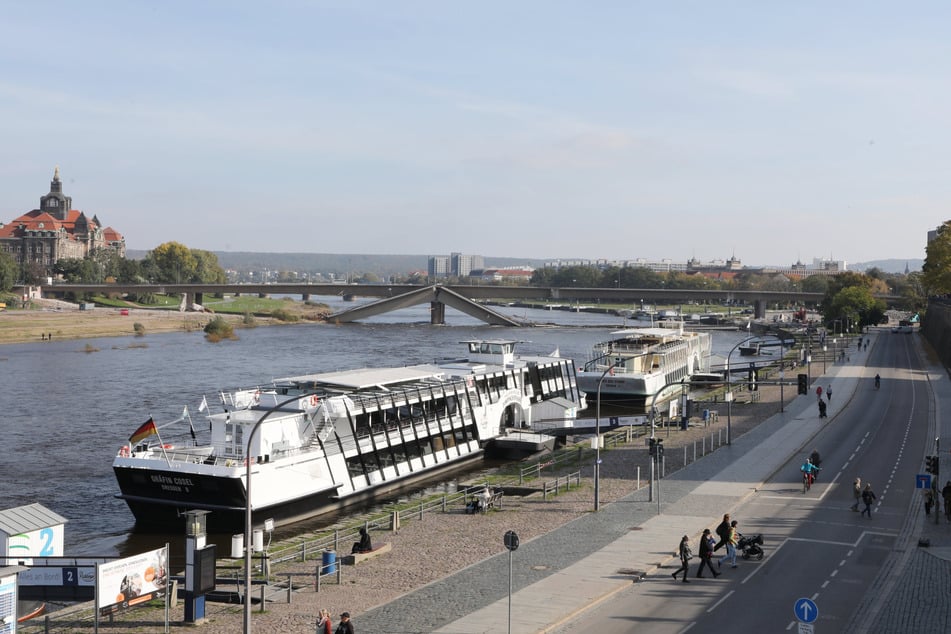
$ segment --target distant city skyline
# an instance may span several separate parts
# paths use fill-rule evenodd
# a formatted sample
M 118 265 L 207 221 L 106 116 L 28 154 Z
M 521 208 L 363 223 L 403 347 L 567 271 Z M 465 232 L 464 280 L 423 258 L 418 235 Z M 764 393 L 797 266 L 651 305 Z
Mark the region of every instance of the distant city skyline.
M 170 240 L 208 251 L 511 254 L 541 262 L 558 259 L 740 259 L 748 266 L 781 265 L 823 259 L 852 262 L 924 258 L 927 233 L 948 219 L 951 201 L 946 175 L 951 97 L 951 43 L 945 33 L 951 6 L 931 0 L 908 6 L 876 3 L 648 3 L 477 3 L 310 2 L 78 3 L 6 3 L 0 29 L 0 122 L 0 222 L 7 222 L 36 207 L 37 195 L 57 165 L 78 209 L 121 230 L 128 249 L 147 250 Z

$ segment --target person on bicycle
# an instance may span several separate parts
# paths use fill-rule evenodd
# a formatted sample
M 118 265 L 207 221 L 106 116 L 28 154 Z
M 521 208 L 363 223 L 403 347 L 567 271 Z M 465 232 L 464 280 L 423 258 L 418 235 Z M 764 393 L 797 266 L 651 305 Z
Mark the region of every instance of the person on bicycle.
M 879 389 L 880 385 L 881 379 L 879 374 L 875 374 L 875 389 Z
M 803 474 L 803 476 L 809 487 L 812 484 L 819 470 L 820 469 L 809 460 L 805 461 L 800 469 Z

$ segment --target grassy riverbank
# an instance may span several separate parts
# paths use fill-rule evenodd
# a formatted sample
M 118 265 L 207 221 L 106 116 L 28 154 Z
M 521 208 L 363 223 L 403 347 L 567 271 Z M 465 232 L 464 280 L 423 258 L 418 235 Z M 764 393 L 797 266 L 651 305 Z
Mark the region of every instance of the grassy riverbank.
M 227 320 L 237 329 L 262 325 L 276 325 L 319 320 L 327 312 L 320 306 L 288 301 L 247 298 L 246 302 L 232 302 L 213 305 L 215 313 L 180 312 L 175 308 L 146 308 L 131 304 L 110 302 L 111 306 L 98 305 L 90 310 L 79 310 L 78 305 L 54 300 L 33 300 L 26 309 L 8 309 L 0 313 L 0 344 L 21 343 L 46 340 L 75 339 L 126 336 L 147 336 L 151 334 L 174 332 L 200 332 L 214 316 L 219 316 Z

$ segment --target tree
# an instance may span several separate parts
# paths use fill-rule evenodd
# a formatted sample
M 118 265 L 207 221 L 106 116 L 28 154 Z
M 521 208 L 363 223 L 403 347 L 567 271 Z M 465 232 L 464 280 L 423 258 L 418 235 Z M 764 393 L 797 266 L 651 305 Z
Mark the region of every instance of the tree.
M 16 260 L 10 255 L 4 252 L 0 251 L 0 292 L 9 292 L 17 282 L 18 275 L 17 274 L 18 268 Z
M 926 248 L 926 256 L 922 268 L 924 285 L 928 293 L 934 295 L 938 294 L 943 295 L 951 293 L 951 221 L 945 221 L 937 230 L 935 238 L 929 242 Z
M 855 285 L 846 287 L 842 289 L 832 297 L 828 310 L 823 313 L 827 324 L 841 319 L 845 325 L 853 324 L 858 326 L 875 325 L 881 322 L 885 314 L 886 306 L 884 302 L 873 297 L 870 289 L 866 286 Z
M 189 248 L 177 242 L 167 242 L 157 247 L 147 255 L 142 265 L 142 272 L 151 282 L 182 283 L 225 283 L 227 277 L 215 254 L 209 251 Z

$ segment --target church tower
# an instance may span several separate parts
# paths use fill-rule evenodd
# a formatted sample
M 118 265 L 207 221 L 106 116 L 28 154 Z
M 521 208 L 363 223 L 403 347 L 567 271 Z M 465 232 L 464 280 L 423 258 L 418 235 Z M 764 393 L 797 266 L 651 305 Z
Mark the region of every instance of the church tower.
M 49 213 L 55 218 L 62 221 L 66 220 L 68 213 L 72 206 L 72 199 L 62 193 L 62 185 L 58 165 L 55 169 L 53 179 L 51 182 L 50 191 L 47 195 L 41 197 L 41 201 L 40 210 Z

